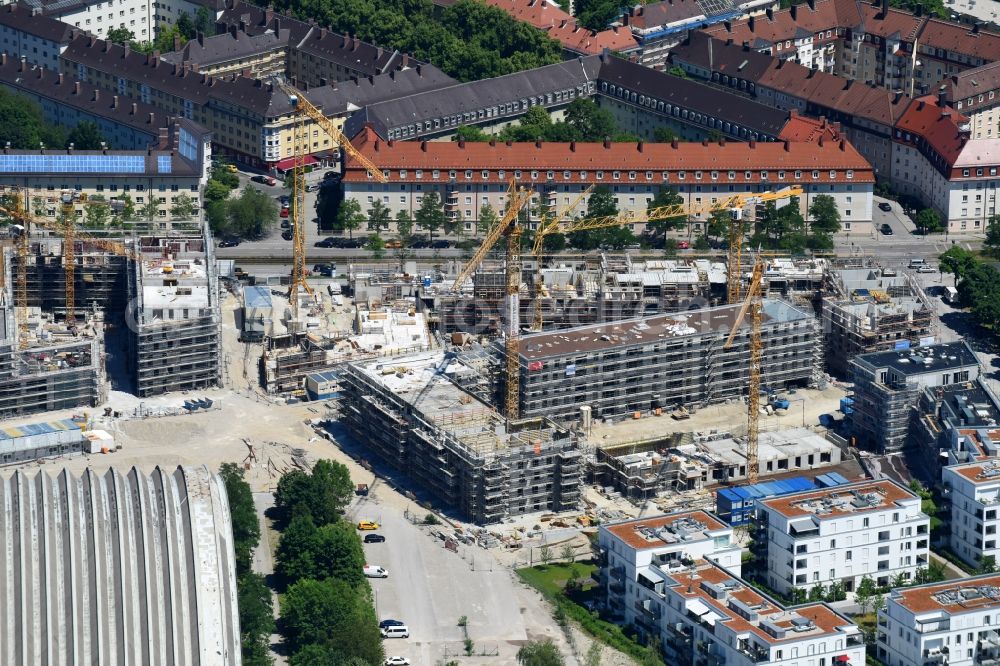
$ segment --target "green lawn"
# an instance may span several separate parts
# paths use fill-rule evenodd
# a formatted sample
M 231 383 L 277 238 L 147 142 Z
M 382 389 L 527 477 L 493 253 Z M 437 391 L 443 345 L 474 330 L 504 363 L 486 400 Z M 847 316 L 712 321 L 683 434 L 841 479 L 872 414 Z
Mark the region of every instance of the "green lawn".
M 575 575 L 579 582 L 588 590 L 596 584 L 591 575 L 598 569 L 595 564 L 579 562 L 571 565 L 562 563 L 537 566 L 520 569 L 517 572 L 527 583 L 541 592 L 548 598 L 553 599 L 557 596 L 562 596 L 567 581 Z

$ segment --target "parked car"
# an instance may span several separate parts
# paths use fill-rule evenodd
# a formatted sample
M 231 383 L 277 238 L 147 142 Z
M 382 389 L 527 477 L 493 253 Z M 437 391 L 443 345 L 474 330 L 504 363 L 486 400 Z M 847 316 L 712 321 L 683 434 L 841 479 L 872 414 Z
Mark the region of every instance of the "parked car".
M 357 524 L 357 530 L 376 530 L 380 527 L 379 523 L 372 521 L 359 521 Z
M 272 186 L 276 185 L 277 181 L 274 177 L 267 175 L 256 175 L 251 178 L 251 182 L 254 182 Z
M 221 248 L 231 247 L 235 247 L 240 245 L 241 240 L 238 237 L 232 236 L 224 238 L 218 242 L 217 246 Z
M 340 173 L 333 171 L 328 171 L 323 175 L 323 180 L 328 181 L 338 182 L 342 179 L 342 175 Z
M 401 656 L 390 656 L 384 661 L 385 666 L 410 666 L 411 663 L 409 659 Z
M 231 173 L 237 173 L 238 171 L 237 167 L 235 165 L 231 164 L 224 164 L 223 167 L 225 170 Z
M 363 539 L 364 543 L 381 543 L 386 541 L 386 539 L 383 535 L 377 534 L 368 534 Z
M 880 228 L 882 235 L 893 235 L 893 231 L 891 227 L 888 223 L 883 223 Z
M 332 237 L 328 237 L 322 240 L 321 240 L 314 243 L 314 247 L 327 248 L 331 248 L 336 247 L 336 239 Z
M 287 229 L 291 228 L 291 224 L 289 220 L 287 219 L 283 219 L 280 225 L 282 229 Z
M 290 209 L 286 207 L 283 207 L 280 212 L 280 216 L 281 218 L 285 218 L 289 217 L 290 211 Z
M 282 206 L 288 206 L 290 203 L 290 197 L 287 195 L 280 195 L 276 198 Z
M 287 229 L 282 231 L 281 238 L 287 241 L 291 241 L 293 238 L 293 233 L 291 229 Z
M 450 247 L 451 243 L 447 240 L 439 239 L 440 240 L 435 240 L 430 243 L 429 247 L 433 249 L 442 249 Z
M 404 625 L 402 626 L 394 626 L 381 629 L 381 631 L 383 638 L 409 638 L 409 633 L 408 628 Z
M 397 249 L 402 247 L 402 242 L 398 239 L 392 239 L 385 242 L 383 246 L 387 249 Z
M 879 209 L 885 212 L 891 212 L 892 208 L 890 204 L 886 202 L 881 202 L 877 205 Z
M 417 249 L 430 247 L 430 241 L 423 239 L 417 239 L 410 243 L 410 248 Z
M 319 190 L 320 188 L 320 184 L 315 183 L 311 183 L 306 185 L 305 190 L 307 192 L 314 192 Z
M 678 249 L 680 249 L 685 250 L 690 248 L 690 245 L 689 241 L 683 240 L 679 241 L 678 241 L 677 245 Z
M 388 572 L 383 567 L 376 565 L 370 565 L 366 564 L 363 568 L 364 576 L 371 578 L 388 578 Z
M 924 264 L 924 265 L 917 268 L 917 273 L 934 273 L 938 271 L 933 266 L 928 264 Z

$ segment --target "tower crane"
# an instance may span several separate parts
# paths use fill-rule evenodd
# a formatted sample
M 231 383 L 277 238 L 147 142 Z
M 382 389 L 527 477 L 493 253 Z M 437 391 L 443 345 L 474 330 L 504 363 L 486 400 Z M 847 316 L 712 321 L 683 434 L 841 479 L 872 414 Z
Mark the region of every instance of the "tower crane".
M 781 190 L 750 195 L 739 194 L 720 199 L 713 203 L 691 205 L 682 203 L 651 208 L 645 211 L 630 209 L 614 215 L 585 218 L 572 221 L 561 227 L 560 217 L 551 218 L 541 225 L 535 235 L 533 253 L 540 271 L 544 237 L 561 230 L 568 233 L 652 222 L 672 218 L 711 213 L 722 210 L 730 210 L 731 216 L 727 269 L 727 287 L 729 303 L 735 303 L 739 301 L 741 283 L 740 268 L 743 229 L 742 212 L 747 206 L 801 195 L 804 191 L 798 186 L 792 186 Z M 542 327 L 540 296 L 540 272 L 536 276 L 536 293 L 533 330 L 540 331 Z
M 479 248 L 458 275 L 452 289 L 457 292 L 503 235 L 507 238 L 505 269 L 506 274 L 504 307 L 505 315 L 505 371 L 506 376 L 505 399 L 505 416 L 509 419 L 516 419 L 519 413 L 519 293 L 521 278 L 521 229 L 517 221 L 521 210 L 532 198 L 534 191 L 518 188 L 513 179 L 507 191 L 507 209 L 503 217 L 490 231 Z
M 764 263 L 762 257 L 758 254 L 755 259 L 753 268 L 745 299 L 742 304 L 733 326 L 722 348 L 727 349 L 731 347 L 738 330 L 749 312 L 750 319 L 750 353 L 749 358 L 747 414 L 748 418 L 746 453 L 747 461 L 747 480 L 749 484 L 757 484 L 759 476 L 759 464 L 758 455 L 759 435 L 760 393 L 763 353 L 761 334 L 762 312 L 762 283 L 764 271 Z
M 290 216 L 293 234 L 293 265 L 291 279 L 288 293 L 293 313 L 298 316 L 298 294 L 300 288 L 307 293 L 313 293 L 306 280 L 306 260 L 304 244 L 304 207 L 305 193 L 304 164 L 306 152 L 304 144 L 308 138 L 304 120 L 308 118 L 325 131 L 332 141 L 338 144 L 355 160 L 367 169 L 371 177 L 380 183 L 385 183 L 389 180 L 378 167 L 352 145 L 348 138 L 343 134 L 333 121 L 328 118 L 297 89 L 286 82 L 278 80 L 276 85 L 287 94 L 295 113 L 293 128 L 294 159 L 292 181 L 292 195 L 290 205 Z

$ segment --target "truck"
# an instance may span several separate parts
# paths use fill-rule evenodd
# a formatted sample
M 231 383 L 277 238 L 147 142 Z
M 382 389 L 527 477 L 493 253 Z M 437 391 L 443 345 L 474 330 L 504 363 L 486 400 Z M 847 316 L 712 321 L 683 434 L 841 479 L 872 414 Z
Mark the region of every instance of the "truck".
M 958 292 L 956 288 L 952 286 L 945 286 L 943 288 L 941 297 L 943 301 L 949 304 L 954 305 L 958 303 Z
M 355 492 L 356 496 L 367 496 L 369 493 L 369 488 L 368 484 L 357 484 Z
M 363 572 L 366 577 L 373 578 L 388 578 L 388 572 L 382 566 L 365 564 L 363 568 Z

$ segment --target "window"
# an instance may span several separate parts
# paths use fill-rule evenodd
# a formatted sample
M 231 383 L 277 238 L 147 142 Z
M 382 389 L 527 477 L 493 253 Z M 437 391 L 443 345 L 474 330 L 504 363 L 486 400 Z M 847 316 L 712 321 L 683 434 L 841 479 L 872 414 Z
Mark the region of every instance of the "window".
M 854 170 L 847 170 L 846 173 L 846 178 L 849 179 L 853 179 L 854 172 L 852 171 Z
M 620 178 L 620 172 L 618 171 L 613 171 L 613 176 L 612 176 L 614 180 L 619 180 Z

